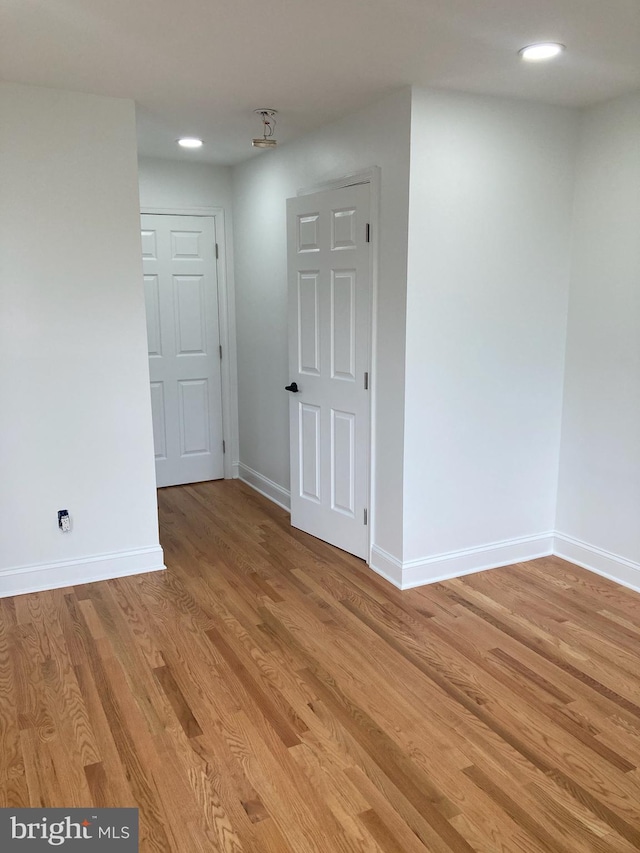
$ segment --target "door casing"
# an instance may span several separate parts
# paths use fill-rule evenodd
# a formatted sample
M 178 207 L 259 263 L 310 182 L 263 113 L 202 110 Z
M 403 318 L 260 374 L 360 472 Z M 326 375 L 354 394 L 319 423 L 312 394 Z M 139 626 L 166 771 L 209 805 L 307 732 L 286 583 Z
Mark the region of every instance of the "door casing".
M 218 249 L 217 267 L 219 310 L 219 332 L 223 355 L 221 363 L 222 411 L 223 437 L 227 449 L 223 458 L 224 479 L 231 479 L 238 476 L 238 462 L 239 454 L 236 349 L 234 298 L 232 278 L 228 274 L 224 209 L 219 207 L 192 207 L 166 208 L 143 206 L 140 211 L 141 214 L 156 214 L 213 217 L 215 221 L 215 227 Z

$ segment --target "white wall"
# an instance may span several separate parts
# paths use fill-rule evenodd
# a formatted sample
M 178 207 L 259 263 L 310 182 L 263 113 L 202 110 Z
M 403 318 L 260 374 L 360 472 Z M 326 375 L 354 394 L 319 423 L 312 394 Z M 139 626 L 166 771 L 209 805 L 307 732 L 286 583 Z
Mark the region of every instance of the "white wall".
M 231 168 L 222 166 L 217 166 L 205 163 L 188 163 L 181 160 L 172 160 L 160 158 L 140 157 L 138 164 L 140 203 L 142 207 L 221 207 L 230 212 L 232 208 Z
M 221 243 L 218 269 L 222 274 L 222 289 L 219 293 L 220 325 L 220 337 L 223 348 L 222 376 L 223 414 L 223 426 L 227 452 L 225 459 L 225 476 L 237 476 L 238 452 L 238 414 L 237 389 L 236 332 L 234 280 L 232 192 L 231 168 L 204 163 L 189 163 L 159 158 L 140 157 L 138 163 L 140 209 L 169 209 L 220 208 L 224 232 L 224 242 L 217 233 L 217 240 Z M 216 218 L 217 228 L 219 214 Z
M 162 567 L 158 534 L 139 231 L 134 108 L 132 102 L 3 83 L 0 87 L 2 196 L 0 200 L 1 263 L 0 294 L 0 594 Z M 57 510 L 65 508 L 72 514 L 73 532 L 63 535 L 57 528 Z
M 395 93 L 366 109 L 278 149 L 264 153 L 233 169 L 240 440 L 240 464 L 283 489 L 289 489 L 288 395 L 283 389 L 288 380 L 286 232 L 286 199 L 301 189 L 376 165 L 381 167 L 381 227 L 376 369 L 377 410 L 374 417 L 377 435 L 375 519 L 377 544 L 397 557 L 402 555 L 402 455 L 404 392 L 404 350 L 410 103 L 409 89 Z
M 573 249 L 573 267 L 567 347 L 565 397 L 558 511 L 559 553 L 603 571 L 612 571 L 625 581 L 640 586 L 640 382 L 640 95 L 618 99 L 588 110 L 584 116 L 577 175 Z M 612 558 L 613 554 L 632 564 L 626 567 Z
M 404 561 L 415 564 L 404 571 L 404 583 L 415 583 L 441 574 L 512 560 L 551 549 L 554 528 L 561 417 L 564 348 L 570 263 L 570 231 L 577 122 L 576 111 L 513 100 L 415 89 L 412 107 L 407 323 L 404 494 Z M 486 546 L 524 538 L 537 540 L 489 550 Z M 472 555 L 458 553 L 473 548 Z

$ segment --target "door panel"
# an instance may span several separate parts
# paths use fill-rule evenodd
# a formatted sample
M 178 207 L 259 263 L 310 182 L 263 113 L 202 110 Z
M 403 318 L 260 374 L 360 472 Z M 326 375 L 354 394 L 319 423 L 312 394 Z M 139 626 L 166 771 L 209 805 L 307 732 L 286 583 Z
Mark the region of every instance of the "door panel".
M 160 312 L 160 302 L 159 283 L 157 275 L 146 275 L 144 279 L 145 296 L 147 329 L 148 351 L 149 357 L 158 357 L 162 355 L 162 342 Z
M 304 374 L 320 374 L 319 349 L 318 283 L 319 272 L 315 271 L 298 273 L 298 370 Z
M 320 488 L 321 477 L 320 466 L 320 423 L 321 411 L 319 407 L 300 403 L 298 409 L 299 424 L 300 482 L 300 495 L 304 498 L 319 504 L 321 499 Z
M 319 214 L 315 213 L 297 216 L 297 250 L 299 254 L 320 251 L 319 240 Z
M 205 378 L 196 380 L 182 380 L 178 381 L 179 395 L 180 431 L 181 445 L 180 449 L 182 457 L 195 454 L 207 454 L 211 451 L 210 442 L 208 391 L 208 382 Z
M 332 250 L 354 249 L 357 248 L 357 241 L 356 226 L 358 218 L 356 208 L 349 208 L 341 210 L 333 210 L 331 216 L 332 233 L 331 246 Z
M 171 235 L 171 245 L 172 259 L 177 260 L 186 259 L 191 260 L 196 259 L 203 260 L 201 245 L 202 232 L 198 230 L 194 231 L 176 230 L 172 229 L 170 233 Z
M 143 259 L 157 260 L 156 235 L 155 230 L 147 230 L 143 228 L 141 232 L 142 253 Z
M 291 477 L 291 524 L 362 558 L 368 556 L 368 538 L 365 520 L 368 492 L 370 411 L 364 379 L 369 367 L 370 289 L 370 247 L 367 241 L 367 224 L 369 220 L 369 185 L 362 185 L 288 200 L 288 233 L 290 381 L 295 381 L 300 392 L 290 394 Z
M 221 384 L 215 244 L 215 222 L 213 217 L 144 214 L 141 219 L 146 310 L 157 484 L 163 486 L 223 478 Z
M 331 418 L 332 496 L 331 506 L 334 510 L 355 518 L 355 414 L 331 410 Z
M 166 459 L 166 438 L 165 417 L 164 382 L 151 382 L 151 398 L 154 440 L 155 454 L 155 459 Z
M 345 270 L 337 272 L 332 270 L 331 291 L 331 378 L 350 381 L 355 381 L 355 288 L 357 277 L 356 270 Z
M 174 288 L 176 324 L 176 356 L 189 355 L 206 355 L 206 331 L 205 282 L 203 276 L 173 276 Z

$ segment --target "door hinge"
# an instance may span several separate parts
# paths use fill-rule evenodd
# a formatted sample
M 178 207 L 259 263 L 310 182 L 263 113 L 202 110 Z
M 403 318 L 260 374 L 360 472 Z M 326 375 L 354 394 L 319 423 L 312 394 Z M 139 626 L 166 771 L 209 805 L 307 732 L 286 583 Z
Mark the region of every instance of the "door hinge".
M 223 356 L 222 345 L 219 345 L 219 356 L 221 360 Z
M 370 223 L 366 223 L 366 242 L 369 243 L 371 242 L 371 230 Z
M 369 388 L 369 373 L 365 371 L 364 376 L 364 390 L 368 390 Z
M 363 522 L 365 526 L 368 524 L 368 511 L 366 507 L 364 510 L 364 520 Z
M 222 442 L 223 454 L 227 453 L 226 452 L 226 444 L 224 439 Z
M 217 243 L 215 245 L 215 257 L 217 261 L 219 258 L 219 247 Z

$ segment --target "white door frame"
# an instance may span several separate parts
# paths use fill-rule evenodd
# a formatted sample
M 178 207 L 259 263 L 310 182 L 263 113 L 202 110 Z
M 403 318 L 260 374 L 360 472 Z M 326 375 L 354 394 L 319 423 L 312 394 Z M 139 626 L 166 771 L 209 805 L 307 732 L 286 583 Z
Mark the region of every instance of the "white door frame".
M 239 443 L 238 430 L 237 376 L 233 279 L 228 275 L 226 238 L 224 209 L 219 207 L 199 207 L 161 208 L 143 206 L 140 214 L 176 215 L 213 217 L 215 224 L 216 241 L 218 245 L 217 272 L 219 320 L 219 332 L 223 355 L 221 363 L 221 372 L 223 439 L 225 443 L 226 451 L 223 457 L 224 475 L 225 479 L 230 479 L 238 476 Z
M 371 550 L 375 537 L 375 492 L 376 426 L 375 417 L 377 393 L 376 371 L 378 290 L 379 271 L 381 170 L 379 166 L 373 166 L 366 169 L 324 181 L 309 187 L 302 188 L 297 191 L 298 197 L 320 192 L 366 183 L 370 184 L 371 269 L 370 292 L 370 340 L 369 362 L 370 366 L 369 383 L 369 450 L 368 473 L 368 554 L 367 563 L 371 564 Z

